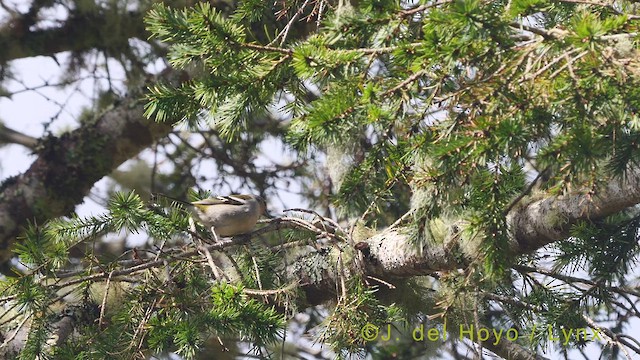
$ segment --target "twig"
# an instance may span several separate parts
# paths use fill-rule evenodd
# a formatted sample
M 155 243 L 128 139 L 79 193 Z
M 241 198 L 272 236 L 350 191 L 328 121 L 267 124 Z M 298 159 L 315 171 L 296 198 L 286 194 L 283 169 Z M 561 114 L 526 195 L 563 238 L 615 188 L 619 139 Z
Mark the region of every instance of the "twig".
M 288 212 L 292 211 L 301 212 L 312 214 L 316 216 L 320 219 L 329 223 L 335 227 L 337 229 L 346 234 L 346 231 L 335 221 L 333 219 L 322 216 L 315 211 L 306 209 L 298 208 L 292 208 L 290 209 L 286 209 L 282 211 L 284 212 Z M 325 226 L 323 229 L 326 232 L 330 232 L 327 230 Z
M 413 15 L 417 13 L 425 10 L 452 2 L 451 0 L 444 0 L 442 1 L 437 1 L 432 3 L 426 4 L 421 5 L 411 9 L 404 10 L 400 12 L 400 16 L 405 17 Z
M 345 269 L 343 259 L 343 253 L 344 252 L 340 251 L 338 257 L 338 267 L 340 272 L 339 279 L 340 277 L 341 293 L 343 298 L 347 298 L 347 289 L 345 279 L 346 277 L 344 269 Z
M 390 224 L 389 228 L 393 228 L 403 223 L 412 216 L 415 211 L 415 209 L 412 209 L 408 211 L 399 218 L 391 225 Z
M 505 209 L 503 212 L 503 215 L 507 215 L 513 208 L 518 203 L 526 196 L 528 195 L 535 186 L 538 180 L 542 178 L 546 172 L 550 169 L 550 166 L 549 166 L 540 172 L 538 174 L 525 189 L 525 190 L 520 193 Z
M 212 270 L 215 280 L 221 280 L 224 276 L 225 280 L 229 281 L 229 279 L 224 272 L 221 274 L 217 266 L 214 262 L 213 258 L 209 250 L 206 246 L 202 245 L 201 244 L 198 248 L 205 256 L 207 260 L 208 264 Z
M 628 352 L 625 345 L 620 342 L 617 335 L 607 328 L 602 327 L 595 323 L 592 319 L 587 316 L 583 314 L 582 316 L 585 321 L 594 329 L 599 332 L 603 333 L 606 338 L 608 338 L 607 342 L 615 344 L 625 355 L 627 359 L 631 360 L 632 358 Z
M 251 256 L 256 278 L 256 281 L 260 290 L 263 290 L 263 288 L 260 277 L 260 274 L 257 262 L 254 256 L 253 255 Z
M 106 304 L 110 286 L 111 279 L 113 275 L 113 271 L 111 271 L 106 281 L 105 288 L 104 296 L 103 297 L 98 321 L 98 325 L 101 329 L 102 328 L 104 315 L 106 307 Z
M 580 50 L 576 48 L 569 51 L 563 54 L 545 65 L 533 74 L 525 74 L 523 78 L 523 80 L 532 80 L 547 70 L 555 64 L 560 61 L 564 59 L 565 59 L 565 55 L 568 55 L 576 52 Z
M 573 283 L 577 282 L 586 284 L 591 286 L 598 287 L 620 294 L 629 294 L 640 297 L 640 292 L 634 290 L 629 288 L 623 288 L 612 286 L 604 286 L 601 284 L 591 280 L 576 277 L 572 276 L 559 274 L 555 272 L 544 269 L 542 269 L 521 265 L 517 265 L 512 268 L 520 272 L 524 272 L 529 273 L 533 272 L 552 277 L 556 279 L 560 280 L 566 283 Z
M 627 13 L 621 11 L 617 9 L 611 4 L 597 2 L 582 0 L 558 0 L 561 2 L 572 3 L 583 4 L 601 7 L 605 7 L 613 12 L 618 15 L 624 15 L 629 19 L 636 19 L 640 18 L 640 16 Z
M 546 39 L 551 39 L 558 38 L 558 35 L 556 35 L 552 32 L 548 31 L 544 29 L 534 27 L 526 25 L 517 22 L 513 22 L 508 25 L 513 28 L 530 32 L 537 35 L 541 36 Z
M 253 289 L 243 289 L 243 292 L 249 295 L 253 295 L 264 296 L 274 295 L 292 290 L 293 289 L 298 286 L 299 283 L 297 281 L 295 282 L 290 284 L 284 287 L 279 289 L 267 290 L 259 289 L 261 290 Z
M 589 51 L 583 51 L 583 52 L 577 55 L 573 58 L 571 59 L 566 59 L 569 56 L 565 52 L 564 57 L 565 57 L 566 61 L 566 63 L 549 76 L 550 80 L 556 76 L 562 71 L 566 68 L 571 66 L 572 63 L 578 60 L 589 53 Z
M 309 4 L 310 0 L 305 0 L 305 1 L 291 18 L 290 20 L 280 33 L 269 43 L 272 44 L 275 42 L 282 36 L 282 40 L 280 42 L 280 46 L 283 46 L 285 42 L 288 35 L 288 33 L 290 29 L 293 24 L 302 13 L 308 4 Z
M 396 289 L 396 286 L 379 278 L 373 276 L 367 275 L 366 278 L 369 279 L 373 280 L 382 284 L 386 286 L 390 289 Z
M 250 49 L 262 51 L 277 52 L 289 55 L 293 55 L 293 50 L 282 48 L 270 46 L 261 45 L 249 43 L 240 43 L 239 46 Z
M 26 322 L 31 316 L 31 314 L 26 316 L 25 316 L 16 329 L 13 333 L 13 334 L 6 338 L 4 342 L 0 345 L 0 349 L 4 348 L 12 341 L 13 341 Z

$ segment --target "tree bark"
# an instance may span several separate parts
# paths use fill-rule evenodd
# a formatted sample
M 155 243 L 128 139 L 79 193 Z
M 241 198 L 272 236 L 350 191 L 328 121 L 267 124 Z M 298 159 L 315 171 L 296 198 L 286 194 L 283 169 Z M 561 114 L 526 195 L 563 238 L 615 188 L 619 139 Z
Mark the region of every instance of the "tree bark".
M 110 14 L 97 13 L 74 17 L 65 20 L 63 25 L 57 28 L 37 29 L 31 29 L 32 25 L 27 15 L 15 18 L 5 24 L 0 30 L 0 64 L 12 60 L 37 56 L 49 56 L 66 51 L 80 52 L 98 48 L 103 49 L 114 48 L 123 46 L 128 47 L 129 38 L 136 38 L 145 39 L 147 35 L 144 26 L 142 13 L 132 11 L 116 14 L 115 11 Z
M 69 215 L 89 191 L 94 183 L 110 173 L 121 164 L 169 133 L 173 124 L 165 123 L 157 123 L 144 117 L 144 102 L 141 91 L 126 96 L 113 107 L 91 122 L 84 123 L 80 128 L 58 137 L 51 136 L 41 139 L 36 151 L 37 158 L 25 173 L 5 180 L 0 188 L 0 261 L 5 262 L 12 257 L 11 249 L 23 228 L 31 223 L 41 223 L 52 218 Z M 175 82 L 175 78 L 184 75 L 175 71 L 167 70 L 160 76 L 164 81 Z
M 621 179 L 614 179 L 593 194 L 581 193 L 574 193 L 561 196 L 551 196 L 527 202 L 525 198 L 522 204 L 517 205 L 507 216 L 511 238 L 510 243 L 511 253 L 504 256 L 515 256 L 533 252 L 548 244 L 567 238 L 572 225 L 580 221 L 593 221 L 612 215 L 640 203 L 640 168 L 633 168 Z M 450 229 L 449 236 L 441 243 L 432 243 L 419 246 L 411 244 L 409 230 L 400 226 L 386 229 L 367 240 L 368 245 L 365 260 L 367 271 L 378 276 L 398 276 L 402 277 L 433 274 L 433 272 L 464 267 L 477 256 L 478 247 L 462 243 L 458 231 Z

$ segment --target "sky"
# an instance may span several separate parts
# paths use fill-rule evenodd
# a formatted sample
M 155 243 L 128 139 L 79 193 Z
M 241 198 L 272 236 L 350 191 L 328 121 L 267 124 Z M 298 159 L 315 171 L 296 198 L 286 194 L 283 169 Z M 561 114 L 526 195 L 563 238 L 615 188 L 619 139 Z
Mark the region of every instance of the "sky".
M 60 81 L 61 68 L 58 63 L 65 64 L 69 56 L 65 54 L 57 54 L 55 59 L 42 56 L 11 61 L 12 80 L 6 82 L 5 86 L 9 93 L 15 93 L 10 98 L 0 97 L 0 120 L 8 127 L 25 134 L 38 138 L 42 137 L 46 130 L 55 135 L 77 128 L 79 123 L 77 117 L 83 107 L 90 107 L 96 91 L 96 80 L 87 74 L 83 74 L 84 79 L 69 87 L 56 86 Z M 20 174 L 29 168 L 35 157 L 30 150 L 20 145 L 11 144 L 0 148 L 0 156 L 3 160 L 0 164 L 0 179 Z M 89 197 L 85 197 L 85 201 L 76 208 L 78 215 L 84 216 L 99 213 L 104 208 Z M 106 186 L 109 179 L 105 178 L 95 185 L 92 193 L 99 195 Z M 97 80 L 98 86 L 104 86 L 105 80 Z

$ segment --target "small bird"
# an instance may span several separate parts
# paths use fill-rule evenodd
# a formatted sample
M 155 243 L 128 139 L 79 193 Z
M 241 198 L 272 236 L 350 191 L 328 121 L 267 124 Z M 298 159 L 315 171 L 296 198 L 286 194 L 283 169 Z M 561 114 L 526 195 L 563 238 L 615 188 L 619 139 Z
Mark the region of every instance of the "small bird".
M 266 211 L 266 203 L 264 199 L 258 196 L 243 194 L 241 195 L 218 196 L 192 202 L 194 215 L 204 225 L 212 229 L 214 236 L 229 237 L 248 233 L 254 229 L 258 220 Z

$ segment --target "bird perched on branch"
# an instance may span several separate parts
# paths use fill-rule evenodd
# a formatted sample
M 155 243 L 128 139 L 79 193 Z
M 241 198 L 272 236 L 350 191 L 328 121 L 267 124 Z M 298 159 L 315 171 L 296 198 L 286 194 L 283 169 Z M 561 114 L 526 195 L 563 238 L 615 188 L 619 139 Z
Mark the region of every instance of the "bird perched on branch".
M 215 236 L 228 237 L 245 234 L 253 230 L 258 220 L 266 211 L 266 203 L 264 199 L 259 196 L 243 194 L 241 195 L 218 196 L 192 202 L 194 215 L 204 225 L 212 229 Z

